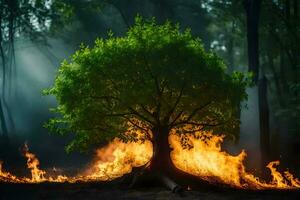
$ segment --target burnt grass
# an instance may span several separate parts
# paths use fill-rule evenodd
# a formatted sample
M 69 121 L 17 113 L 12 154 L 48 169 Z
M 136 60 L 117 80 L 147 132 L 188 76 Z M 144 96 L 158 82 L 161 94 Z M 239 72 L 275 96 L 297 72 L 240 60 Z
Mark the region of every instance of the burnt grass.
M 139 200 L 170 199 L 170 200 L 183 199 L 228 200 L 258 200 L 262 199 L 271 200 L 288 200 L 293 199 L 297 200 L 300 199 L 300 191 L 294 190 L 287 191 L 285 190 L 261 190 L 257 191 L 234 189 L 226 187 L 211 185 L 202 186 L 194 190 L 185 191 L 181 194 L 172 193 L 172 192 L 160 185 L 155 183 L 150 184 L 139 185 L 133 188 L 128 188 L 126 185 L 113 182 L 108 183 L 94 182 L 90 183 L 50 183 L 30 184 L 0 183 L 0 200 L 70 200 L 97 200 L 107 200 L 120 199 L 124 200 L 129 199 Z

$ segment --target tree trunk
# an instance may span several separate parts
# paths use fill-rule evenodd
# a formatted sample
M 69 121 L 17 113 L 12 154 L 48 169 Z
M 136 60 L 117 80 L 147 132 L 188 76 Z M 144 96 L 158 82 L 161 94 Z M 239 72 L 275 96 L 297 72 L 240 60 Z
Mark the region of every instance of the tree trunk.
M 248 54 L 248 65 L 249 65 L 248 69 L 249 71 L 254 73 L 254 77 L 253 79 L 255 83 L 257 83 L 259 76 L 259 54 L 258 49 L 259 51 L 258 40 L 259 36 L 258 35 L 258 29 L 260 10 L 261 0 L 244 0 L 246 12 L 247 20 L 247 34 Z
M 204 182 L 200 178 L 187 173 L 177 168 L 174 164 L 171 159 L 170 154 L 172 150 L 169 143 L 169 129 L 166 127 L 160 127 L 152 129 L 154 138 L 153 143 L 153 156 L 149 168 L 148 166 L 149 173 L 153 174 L 167 187 L 173 191 L 179 190 L 183 187 L 184 188 L 191 187 L 189 188 L 204 187 L 211 187 L 208 183 L 203 184 Z
M 267 80 L 264 75 L 258 83 L 259 77 L 259 31 L 258 33 L 259 27 L 259 18 L 260 14 L 261 0 L 244 0 L 247 18 L 247 31 L 248 53 L 248 70 L 254 73 L 254 82 L 258 84 L 258 92 L 259 112 L 260 132 L 260 146 L 263 169 L 265 168 L 265 164 L 268 158 L 269 154 L 270 139 L 269 134 L 269 112 L 267 96 Z
M 154 128 L 153 131 L 154 138 L 153 143 L 153 158 L 152 158 L 150 166 L 149 165 L 150 170 L 151 170 L 157 173 L 172 176 L 176 168 L 173 163 L 170 156 L 171 150 L 168 139 L 169 133 L 169 128 L 160 127 L 158 128 Z
M 290 0 L 285 0 L 285 6 L 284 4 L 285 10 L 286 19 L 289 21 L 290 19 L 291 9 Z
M 228 62 L 229 66 L 228 71 L 230 74 L 234 71 L 234 35 L 233 37 L 235 30 L 235 22 L 233 21 L 232 20 L 231 31 L 228 37 L 229 37 L 228 46 L 227 44 L 228 50 Z
M 297 21 L 298 19 L 298 4 L 299 6 L 298 1 L 300 0 L 294 0 L 293 3 L 294 1 L 293 5 L 294 3 L 294 20 Z
M 265 76 L 263 76 L 263 77 L 259 82 L 258 88 L 259 92 L 259 111 L 260 131 L 260 147 L 262 159 L 262 169 L 265 169 L 266 164 L 268 163 L 268 159 L 270 155 L 270 142 L 269 123 L 269 110 L 268 106 L 267 89 L 267 80 Z
M 7 144 L 6 145 L 9 143 L 8 133 L 6 123 L 5 116 L 3 110 L 1 99 L 0 100 L 0 120 L 2 132 L 1 145 Z
M 153 155 L 149 165 L 133 169 L 131 175 L 124 178 L 123 182 L 127 187 L 131 188 L 135 186 L 156 185 L 162 185 L 169 189 L 173 192 L 181 194 L 182 191 L 188 189 L 202 189 L 206 190 L 215 189 L 220 186 L 213 184 L 203 180 L 199 177 L 189 174 L 177 168 L 172 161 L 170 154 L 172 150 L 169 143 L 169 129 L 165 127 L 157 127 L 152 129 L 153 135 Z M 224 185 L 221 186 L 224 187 Z
M 285 56 L 284 50 L 281 47 L 280 52 L 280 60 L 279 64 L 280 72 L 280 80 L 282 88 L 282 91 L 286 93 L 286 91 L 288 91 L 287 78 L 287 70 Z M 284 94 L 283 94 L 284 96 L 286 95 Z
M 269 49 L 267 54 L 268 64 L 269 67 L 273 75 L 273 79 L 275 84 L 275 89 L 276 87 L 278 101 L 281 108 L 284 107 L 284 99 L 282 93 L 282 88 L 281 86 L 279 77 L 277 73 L 274 65 L 273 54 L 271 53 L 271 49 Z

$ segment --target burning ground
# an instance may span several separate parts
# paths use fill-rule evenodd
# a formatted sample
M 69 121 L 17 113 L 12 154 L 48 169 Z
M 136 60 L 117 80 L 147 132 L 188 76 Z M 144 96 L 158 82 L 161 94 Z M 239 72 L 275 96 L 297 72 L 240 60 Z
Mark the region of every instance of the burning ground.
M 289 171 L 280 172 L 276 169 L 281 162 L 277 161 L 270 162 L 265 169 L 269 170 L 273 180 L 267 181 L 263 180 L 248 171 L 243 163 L 248 155 L 243 151 L 237 155 L 231 155 L 220 148 L 223 141 L 223 136 L 214 135 L 210 132 L 198 132 L 193 135 L 182 135 L 170 134 L 169 138 L 169 142 L 172 148 L 171 158 L 176 167 L 181 170 L 197 177 L 213 185 L 224 185 L 235 189 L 258 190 L 298 190 L 300 187 L 300 181 Z M 83 182 L 87 184 L 98 182 L 109 182 L 130 173 L 132 169 L 142 166 L 147 166 L 151 159 L 153 152 L 152 143 L 149 141 L 139 142 L 124 142 L 116 138 L 106 146 L 97 150 L 93 161 L 87 169 L 83 169 L 82 172 L 74 176 L 66 176 L 63 174 L 49 175 L 55 173 L 42 170 L 39 167 L 39 161 L 35 154 L 31 153 L 25 143 L 23 150 L 23 154 L 27 161 L 27 167 L 31 173 L 31 177 L 18 177 L 5 170 L 2 161 L 0 165 L 0 181 L 8 183 L 30 184 L 47 183 L 74 183 L 83 184 Z M 188 186 L 187 190 L 194 189 Z

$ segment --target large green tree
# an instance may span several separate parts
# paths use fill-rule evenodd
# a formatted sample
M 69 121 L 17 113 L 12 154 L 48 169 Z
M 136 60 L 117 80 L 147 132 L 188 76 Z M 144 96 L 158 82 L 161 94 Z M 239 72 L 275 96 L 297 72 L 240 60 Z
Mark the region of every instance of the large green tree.
M 68 145 L 67 150 L 79 149 L 85 150 L 92 145 L 98 145 L 104 140 L 108 141 L 115 137 L 119 137 L 125 140 L 147 139 L 153 142 L 154 152 L 149 169 L 168 176 L 172 176 L 176 170 L 170 158 L 170 146 L 168 142 L 168 137 L 172 129 L 178 134 L 192 133 L 197 130 L 212 130 L 216 133 L 225 133 L 235 136 L 240 122 L 235 115 L 238 103 L 246 98 L 245 88 L 247 84 L 246 78 L 240 72 L 229 75 L 225 73 L 226 68 L 222 60 L 213 53 L 205 51 L 200 40 L 192 36 L 189 29 L 181 33 L 178 26 L 168 22 L 162 25 L 156 25 L 155 20 L 145 21 L 137 17 L 135 25 L 131 27 L 124 37 L 115 37 L 111 33 L 108 39 L 97 39 L 93 48 L 82 46 L 72 57 L 69 61 L 64 61 L 59 69 L 54 86 L 48 90 L 48 94 L 54 95 L 58 101 L 58 105 L 55 111 L 59 113 L 58 117 L 50 120 L 47 127 L 61 134 L 70 133 L 75 134 L 74 140 Z M 144 133 L 144 137 L 137 138 L 131 135 L 124 134 L 129 126 Z M 188 130 L 184 128 L 187 124 L 193 127 Z

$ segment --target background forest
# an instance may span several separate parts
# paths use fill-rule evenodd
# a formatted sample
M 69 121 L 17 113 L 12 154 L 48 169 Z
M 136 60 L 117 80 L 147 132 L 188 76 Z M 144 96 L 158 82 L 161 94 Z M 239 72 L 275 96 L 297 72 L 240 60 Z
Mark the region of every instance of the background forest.
M 1 133 L 0 142 L 0 158 L 7 161 L 9 166 L 15 168 L 24 161 L 20 157 L 19 148 L 26 140 L 33 151 L 37 153 L 45 167 L 59 166 L 63 168 L 70 167 L 75 169 L 85 164 L 88 156 L 75 153 L 68 155 L 64 153 L 64 146 L 71 138 L 51 135 L 43 128 L 43 124 L 51 115 L 48 109 L 56 104 L 54 98 L 42 96 L 42 90 L 52 85 L 55 77 L 56 71 L 62 61 L 76 51 L 81 43 L 92 45 L 97 37 L 107 37 L 109 30 L 117 36 L 122 36 L 133 23 L 136 15 L 140 15 L 146 18 L 155 17 L 160 24 L 167 20 L 180 24 L 182 29 L 190 28 L 194 36 L 201 38 L 207 50 L 212 50 L 223 58 L 228 67 L 228 74 L 236 71 L 253 72 L 254 87 L 248 89 L 248 101 L 241 111 L 240 116 L 241 120 L 240 137 L 226 142 L 225 148 L 233 153 L 238 152 L 244 147 L 249 153 L 250 160 L 247 164 L 251 167 L 259 170 L 262 164 L 274 159 L 281 159 L 286 166 L 293 170 L 300 170 L 299 148 L 300 142 L 300 100 L 299 31 L 300 27 L 299 0 L 142 0 L 4 0 L 0 0 L 0 41 L 1 85 L 0 112 Z

